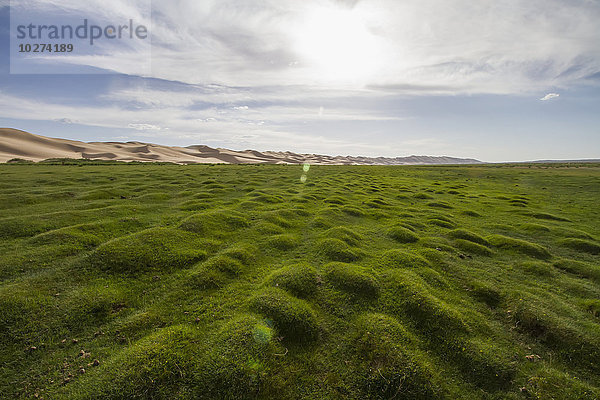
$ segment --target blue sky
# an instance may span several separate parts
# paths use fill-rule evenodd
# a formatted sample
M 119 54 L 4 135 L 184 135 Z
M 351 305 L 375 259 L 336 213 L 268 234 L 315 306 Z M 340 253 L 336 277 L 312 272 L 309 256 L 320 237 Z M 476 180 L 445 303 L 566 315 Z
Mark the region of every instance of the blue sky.
M 476 158 L 487 161 L 518 161 L 538 159 L 600 158 L 600 18 L 600 2 L 591 0 L 501 0 L 493 2 L 475 2 L 463 0 L 362 0 L 178 0 L 152 3 L 152 20 L 147 20 L 152 36 L 152 57 L 135 47 L 109 58 L 97 56 L 73 57 L 68 60 L 77 67 L 110 69 L 111 74 L 10 74 L 10 11 L 6 0 L 0 2 L 0 124 L 48 136 L 90 141 L 145 141 L 170 145 L 204 144 L 216 147 L 367 156 L 444 155 Z M 108 0 L 21 0 L 34 12 L 43 14 L 44 7 L 60 4 L 65 20 L 81 15 L 95 16 L 102 9 L 104 19 L 145 18 L 135 8 L 149 2 Z M 151 69 L 140 73 L 131 62 L 151 64 Z

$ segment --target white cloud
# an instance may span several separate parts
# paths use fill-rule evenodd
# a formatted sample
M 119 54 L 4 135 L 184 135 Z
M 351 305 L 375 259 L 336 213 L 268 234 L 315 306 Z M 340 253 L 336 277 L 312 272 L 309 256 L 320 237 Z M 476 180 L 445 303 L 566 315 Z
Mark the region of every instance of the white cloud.
M 547 101 L 556 98 L 560 97 L 560 94 L 554 93 L 548 93 L 550 94 L 546 94 L 543 98 L 539 99 L 542 101 Z
M 159 125 L 145 124 L 135 123 L 134 125 L 133 123 L 128 125 L 129 128 L 141 131 L 159 131 L 162 129 Z
M 565 87 L 600 71 L 600 45 L 599 37 L 600 3 L 586 0 L 519 0 L 499 2 L 474 2 L 470 0 L 407 0 L 400 3 L 395 0 L 363 0 L 349 3 L 331 0 L 307 0 L 300 3 L 294 0 L 205 0 L 201 1 L 175 0 L 168 2 L 154 2 L 152 67 L 148 76 L 200 85 L 216 83 L 232 87 L 301 86 L 370 87 L 397 93 L 478 93 L 511 94 L 537 91 L 544 87 Z M 307 19 L 322 11 L 326 17 L 336 7 L 355 16 L 345 22 L 360 24 L 357 29 L 368 33 L 379 49 L 376 65 L 369 66 L 370 75 L 354 79 L 344 66 L 336 66 L 344 80 L 334 80 L 325 66 L 311 62 L 310 48 L 301 46 Z M 72 57 L 68 61 L 130 73 L 134 52 L 112 60 L 100 57 Z M 97 6 L 105 0 L 85 2 L 67 0 L 69 9 L 81 8 L 89 12 L 108 8 Z M 118 16 L 144 17 L 132 6 L 117 6 L 118 0 L 110 0 Z M 343 41 L 343 37 L 335 36 L 324 41 Z M 58 0 L 43 0 L 44 3 L 58 4 Z M 318 48 L 315 54 L 322 54 L 327 49 Z M 336 21 L 331 21 L 332 30 L 336 25 Z M 358 53 L 353 60 L 362 58 Z
M 326 69 L 310 63 L 310 55 L 298 51 L 296 40 L 306 34 L 302 30 L 304 20 L 329 2 L 307 0 L 300 6 L 294 1 L 241 2 L 232 0 L 204 1 L 202 5 L 180 0 L 177 6 L 156 4 L 165 18 L 155 24 L 156 45 L 154 52 L 153 73 L 164 78 L 194 83 L 218 82 L 229 86 L 300 85 L 331 85 L 353 87 L 371 84 L 402 93 L 402 85 L 420 89 L 411 92 L 431 93 L 429 87 L 444 87 L 446 93 L 488 93 L 511 94 L 538 90 L 543 87 L 568 85 L 600 70 L 600 44 L 597 39 L 599 33 L 597 21 L 600 17 L 600 4 L 591 2 L 554 0 L 538 0 L 494 3 L 463 0 L 404 1 L 400 4 L 394 0 L 364 0 L 356 3 L 350 12 L 360 15 L 365 27 L 377 38 L 381 50 L 371 75 L 358 81 L 331 82 Z M 163 37 L 173 39 L 161 41 Z
M 55 122 L 59 122 L 63 124 L 67 124 L 68 125 L 77 123 L 78 122 L 68 118 L 61 118 L 59 119 L 54 119 Z
M 341 138 L 329 137 L 330 132 L 325 136 L 319 132 L 307 133 L 298 130 L 298 126 L 323 119 L 334 122 L 355 121 L 397 121 L 399 117 L 392 117 L 365 110 L 348 109 L 343 107 L 329 108 L 325 116 L 320 118 L 314 107 L 297 105 L 291 106 L 268 105 L 260 108 L 250 108 L 241 115 L 237 112 L 225 113 L 217 106 L 195 111 L 179 107 L 163 106 L 128 109 L 113 100 L 109 106 L 66 105 L 23 98 L 6 94 L 0 92 L 0 108 L 4 114 L 16 119 L 49 121 L 54 120 L 54 115 L 62 115 L 82 125 L 109 128 L 116 131 L 129 129 L 137 132 L 129 137 L 133 140 L 153 141 L 162 144 L 200 144 L 237 149 L 252 148 L 259 150 L 290 150 L 334 154 L 344 151 L 355 154 L 361 152 L 367 155 L 397 155 L 392 145 L 368 144 L 368 137 L 359 140 L 345 135 Z

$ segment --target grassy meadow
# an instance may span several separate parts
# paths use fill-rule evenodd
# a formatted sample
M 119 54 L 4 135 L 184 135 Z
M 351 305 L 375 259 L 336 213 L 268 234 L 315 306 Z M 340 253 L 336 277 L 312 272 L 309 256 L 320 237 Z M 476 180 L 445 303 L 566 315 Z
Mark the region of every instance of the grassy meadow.
M 302 166 L 234 165 L 181 166 L 177 165 L 74 163 L 70 165 L 0 165 L 0 398 L 98 399 L 600 399 L 600 165 L 588 164 L 390 167 L 312 166 L 306 173 Z

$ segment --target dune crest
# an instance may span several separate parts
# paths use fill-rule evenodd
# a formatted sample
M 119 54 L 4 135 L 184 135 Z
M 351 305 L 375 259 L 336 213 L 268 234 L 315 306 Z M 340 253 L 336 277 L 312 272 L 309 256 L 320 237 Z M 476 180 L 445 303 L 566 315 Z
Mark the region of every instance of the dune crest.
M 261 164 L 296 164 L 309 163 L 315 165 L 417 165 L 440 164 L 478 164 L 479 160 L 448 157 L 416 156 L 389 158 L 384 157 L 336 156 L 269 151 L 261 152 L 253 150 L 237 151 L 198 145 L 186 147 L 168 146 L 137 142 L 87 142 L 46 137 L 15 129 L 0 128 L 0 162 L 3 163 L 15 158 L 19 158 L 37 162 L 52 158 L 90 159 L 120 161 L 165 162 L 184 164 L 242 164 L 246 163 Z

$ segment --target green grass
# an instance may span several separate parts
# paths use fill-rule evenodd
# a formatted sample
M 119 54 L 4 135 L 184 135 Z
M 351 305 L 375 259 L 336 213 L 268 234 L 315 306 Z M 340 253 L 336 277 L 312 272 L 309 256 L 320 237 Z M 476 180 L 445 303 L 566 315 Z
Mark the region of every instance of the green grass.
M 272 288 L 264 290 L 249 300 L 249 306 L 251 310 L 266 317 L 268 321 L 273 323 L 277 330 L 285 341 L 298 342 L 306 342 L 316 340 L 319 335 L 319 324 L 317 316 L 308 303 L 291 295 L 279 289 Z
M 573 238 L 569 238 L 567 239 L 563 239 L 558 242 L 562 246 L 581 252 L 589 253 L 595 255 L 600 255 L 600 244 L 588 240 Z
M 379 285 L 377 280 L 371 272 L 365 268 L 349 264 L 339 263 L 331 263 L 324 266 L 324 279 L 334 287 L 348 292 L 353 295 L 359 296 L 374 297 L 378 296 L 379 290 Z
M 410 333 L 399 321 L 394 318 L 384 314 L 367 313 L 360 316 L 355 323 L 356 331 L 350 338 L 352 346 L 349 350 L 356 360 L 357 365 L 350 367 L 355 369 L 354 373 L 357 387 L 362 398 L 386 399 L 393 398 L 401 392 L 405 398 L 418 399 L 434 399 L 442 397 L 430 362 L 419 350 L 416 339 Z
M 542 259 L 547 259 L 551 258 L 550 252 L 545 248 L 537 244 L 525 240 L 513 238 L 501 235 L 493 235 L 488 238 L 489 242 L 496 247 L 507 250 L 511 250 L 532 257 Z
M 489 246 L 489 242 L 484 238 L 477 234 L 469 231 L 465 229 L 457 229 L 448 233 L 449 236 L 456 239 L 460 239 L 468 241 L 485 246 Z
M 474 254 L 485 256 L 490 256 L 494 253 L 487 247 L 469 240 L 461 239 L 455 239 L 453 243 L 459 249 L 469 253 Z
M 392 249 L 394 250 L 389 250 L 383 254 L 380 260 L 380 266 L 385 269 L 400 268 L 415 268 L 422 267 L 430 265 L 429 261 L 420 255 L 415 253 L 403 250 L 397 249 Z
M 318 287 L 320 283 L 320 276 L 317 270 L 309 264 L 295 264 L 278 269 L 271 273 L 266 280 L 267 285 L 275 287 L 279 287 L 288 291 L 298 297 L 309 297 L 313 295 L 318 291 Z
M 419 237 L 409 229 L 405 227 L 401 226 L 394 226 L 388 231 L 388 235 L 395 240 L 400 243 L 413 243 L 418 241 Z
M 360 256 L 357 250 L 353 248 L 344 241 L 340 239 L 334 238 L 329 238 L 320 240 L 317 245 L 321 254 L 333 261 L 350 262 L 358 260 Z
M 37 164 L 17 162 L 0 166 L 0 399 L 432 399 L 600 399 L 600 213 L 596 210 L 600 189 L 600 165 L 513 165 L 422 167 L 312 166 L 304 183 L 300 166 L 236 165 L 157 165 L 54 160 Z
M 88 264 L 92 267 L 107 271 L 121 273 L 142 273 L 155 270 L 161 271 L 184 267 L 206 257 L 207 253 L 203 248 L 210 246 L 197 236 L 183 231 L 167 228 L 152 228 L 134 234 L 111 240 L 101 245 L 90 254 L 83 264 Z

